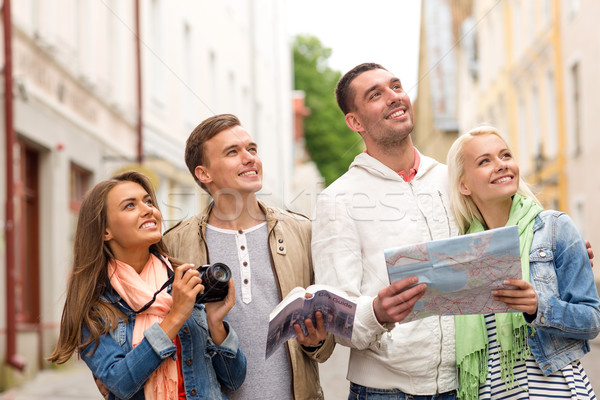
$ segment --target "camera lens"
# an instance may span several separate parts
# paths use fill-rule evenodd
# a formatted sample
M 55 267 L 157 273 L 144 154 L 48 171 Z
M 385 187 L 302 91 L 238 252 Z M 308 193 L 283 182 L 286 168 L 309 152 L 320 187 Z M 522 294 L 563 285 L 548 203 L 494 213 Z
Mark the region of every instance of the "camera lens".
M 204 265 L 198 268 L 202 282 L 205 287 L 205 291 L 197 296 L 196 303 L 202 303 L 222 301 L 228 295 L 228 283 L 232 275 L 231 271 L 227 265 L 222 263 L 216 263 L 210 266 Z
M 227 267 L 220 264 L 216 264 L 212 266 L 212 277 L 216 280 L 220 282 L 228 282 L 230 279 L 231 275 L 230 271 Z

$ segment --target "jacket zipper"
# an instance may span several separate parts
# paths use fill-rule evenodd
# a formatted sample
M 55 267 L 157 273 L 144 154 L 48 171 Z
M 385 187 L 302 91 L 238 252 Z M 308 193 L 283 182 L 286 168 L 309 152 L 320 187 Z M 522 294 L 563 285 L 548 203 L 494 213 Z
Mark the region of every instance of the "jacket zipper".
M 452 232 L 450 222 L 450 216 L 447 209 L 446 205 L 445 205 L 441 191 L 438 190 L 438 195 L 441 203 L 444 209 L 444 212 L 446 216 L 446 220 L 448 229 L 448 237 L 450 237 L 452 236 Z
M 444 334 L 442 322 L 442 318 L 440 315 L 438 318 L 438 323 L 440 331 L 440 346 L 439 353 L 440 361 L 436 370 L 436 384 L 437 388 L 435 391 L 439 393 L 440 381 L 439 383 L 440 373 L 440 368 L 442 363 L 443 353 Z M 452 233 L 450 222 L 450 218 L 447 207 L 443 199 L 442 193 L 438 190 L 438 196 L 444 210 L 444 213 L 446 217 L 446 221 L 448 229 L 448 237 L 451 237 Z
M 415 195 L 414 188 L 412 182 L 409 182 L 409 186 L 414 199 L 417 204 L 417 207 L 425 222 L 429 234 L 430 240 L 433 240 L 433 237 L 429 223 L 426 216 L 423 212 L 420 206 L 418 197 Z
M 441 191 L 438 190 L 438 195 L 446 216 L 446 220 L 448 229 L 448 237 L 452 237 L 452 231 L 450 221 L 450 216 L 442 195 Z M 443 347 L 444 335 L 441 316 L 439 318 L 439 323 L 441 336 L 440 357 L 440 363 L 437 370 L 436 384 L 439 388 L 440 383 L 439 382 L 440 368 L 442 361 L 442 351 Z
M 442 363 L 442 357 L 443 341 L 444 337 L 441 316 L 438 316 L 438 324 L 440 333 L 439 362 L 436 369 L 436 392 L 439 392 L 439 387 L 440 367 Z M 409 186 L 417 204 L 417 207 L 423 218 L 427 227 L 430 238 L 430 240 L 434 240 L 432 232 L 427 218 L 419 204 L 418 198 L 415 194 L 414 189 L 412 182 L 409 182 Z M 448 225 L 449 231 L 449 237 L 451 231 L 448 216 L 447 209 L 443 201 L 441 201 L 444 209 Z M 441 192 L 439 190 L 438 193 L 440 200 L 442 200 Z

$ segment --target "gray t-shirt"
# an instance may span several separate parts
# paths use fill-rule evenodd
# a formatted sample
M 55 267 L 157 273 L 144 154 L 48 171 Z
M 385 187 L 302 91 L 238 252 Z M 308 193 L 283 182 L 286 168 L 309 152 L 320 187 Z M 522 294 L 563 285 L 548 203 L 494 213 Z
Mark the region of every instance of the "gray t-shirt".
M 232 272 L 236 294 L 236 304 L 228 314 L 227 318 L 239 336 L 240 346 L 247 359 L 247 372 L 245 381 L 241 388 L 235 391 L 223 390 L 229 399 L 291 399 L 291 370 L 284 346 L 280 347 L 269 359 L 265 361 L 266 340 L 270 313 L 280 300 L 268 247 L 268 230 L 266 222 L 253 227 L 242 231 L 220 229 L 208 224 L 206 234 L 210 264 L 220 262 L 229 266 Z

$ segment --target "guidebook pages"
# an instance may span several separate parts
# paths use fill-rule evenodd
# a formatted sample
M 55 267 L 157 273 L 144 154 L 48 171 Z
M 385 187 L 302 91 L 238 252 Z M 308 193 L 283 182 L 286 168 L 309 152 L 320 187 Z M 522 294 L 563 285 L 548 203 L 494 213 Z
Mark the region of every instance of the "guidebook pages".
M 304 334 L 308 334 L 303 320 L 310 317 L 316 327 L 315 312 L 320 311 L 323 315 L 326 330 L 338 336 L 351 340 L 356 307 L 356 303 L 348 298 L 343 292 L 327 285 L 312 285 L 307 288 L 297 287 L 291 290 L 288 294 L 271 313 L 268 331 L 266 350 L 266 358 L 269 358 L 279 345 L 296 336 L 293 324 L 299 324 Z
M 384 253 L 391 283 L 410 276 L 417 276 L 420 283 L 427 283 L 427 289 L 424 295 L 415 305 L 412 311 L 402 323 L 434 315 L 453 315 L 503 313 L 513 311 L 504 303 L 495 301 L 490 291 L 508 287 L 502 283 L 507 279 L 522 279 L 518 228 L 514 225 L 461 236 L 388 249 Z

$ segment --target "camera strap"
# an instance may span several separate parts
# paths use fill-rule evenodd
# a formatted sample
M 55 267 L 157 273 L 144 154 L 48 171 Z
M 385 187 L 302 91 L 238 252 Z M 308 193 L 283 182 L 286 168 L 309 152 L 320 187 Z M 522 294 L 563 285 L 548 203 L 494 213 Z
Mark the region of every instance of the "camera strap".
M 153 298 L 140 309 L 136 311 L 132 310 L 135 314 L 141 313 L 147 310 L 155 301 L 157 296 L 161 292 L 173 283 L 174 278 L 174 274 L 173 270 L 169 266 L 169 265 L 157 251 L 151 251 L 151 253 L 161 260 L 167 269 L 167 273 L 169 277 L 166 282 L 162 285 L 160 289 L 154 293 Z

